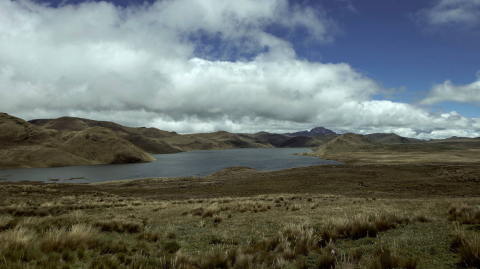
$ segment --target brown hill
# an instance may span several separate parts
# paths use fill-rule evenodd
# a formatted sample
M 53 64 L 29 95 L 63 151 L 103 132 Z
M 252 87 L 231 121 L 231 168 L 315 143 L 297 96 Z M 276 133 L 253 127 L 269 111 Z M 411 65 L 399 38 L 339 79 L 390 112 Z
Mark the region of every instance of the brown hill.
M 74 133 L 72 137 L 65 141 L 64 150 L 71 153 L 94 162 L 103 163 L 133 163 L 149 161 L 154 161 L 155 159 L 145 152 L 128 141 L 117 136 L 112 130 L 101 127 L 91 127 L 82 131 Z
M 0 168 L 21 168 L 44 167 L 78 165 L 115 163 L 140 162 L 146 162 L 156 160 L 148 154 L 132 144 L 116 135 L 113 131 L 101 127 L 87 128 L 81 131 L 60 131 L 52 129 L 46 129 L 42 127 L 31 124 L 23 120 L 4 113 L 0 113 Z
M 380 148 L 381 144 L 377 142 L 372 141 L 367 138 L 363 136 L 351 133 L 347 133 L 342 135 L 319 147 L 314 151 L 313 155 L 323 158 L 330 158 L 337 154 L 342 153 L 355 152 L 355 151 L 371 149 Z
M 248 135 L 242 134 L 235 134 L 223 131 L 217 131 L 219 132 L 192 134 L 181 135 L 166 138 L 163 140 L 173 146 L 180 148 L 185 151 L 194 150 L 213 150 L 237 148 L 257 148 L 272 147 L 272 145 L 257 142 L 255 138 Z
M 177 136 L 179 135 L 177 133 L 164 131 L 154 128 L 136 128 L 123 126 L 114 122 L 100 121 L 71 117 L 62 117 L 55 119 L 38 119 L 29 121 L 30 123 L 50 129 L 61 131 L 81 131 L 91 127 L 102 127 L 107 128 L 115 132 L 119 136 L 125 139 L 145 151 L 152 154 L 178 153 L 184 150 L 172 146 L 161 139 L 168 137 Z
M 311 137 L 303 136 L 299 136 L 290 138 L 283 142 L 280 146 L 281 147 L 299 148 L 301 147 L 316 148 L 320 146 L 325 144 L 333 139 L 338 136 L 335 134 L 328 134 L 326 135 L 322 135 Z
M 256 143 L 263 144 L 267 146 L 271 146 L 281 148 L 299 148 L 303 147 L 310 148 L 315 148 L 324 144 L 328 142 L 338 136 L 337 134 L 329 134 L 313 136 L 299 136 L 293 137 L 281 134 L 277 134 L 265 132 L 261 132 L 253 134 L 244 134 L 254 139 Z
M 402 144 L 417 143 L 426 142 L 424 141 L 419 139 L 403 137 L 393 133 L 376 133 L 372 134 L 369 134 L 364 136 L 371 140 L 382 144 Z
M 159 154 L 176 153 L 184 151 L 199 150 L 208 150 L 238 148 L 247 148 L 272 147 L 272 145 L 263 141 L 256 141 L 255 137 L 241 134 L 234 134 L 222 131 L 211 133 L 187 134 L 183 135 L 154 128 L 147 128 L 143 127 L 137 128 L 123 126 L 114 122 L 100 121 L 70 117 L 62 117 L 57 119 L 39 119 L 29 121 L 30 123 L 47 128 L 64 132 L 85 130 L 86 128 L 98 126 L 107 128 L 112 130 L 119 136 L 130 142 L 145 151 L 152 154 Z
M 281 147 L 281 144 L 290 138 L 284 135 L 265 132 L 257 132 L 259 133 L 249 134 L 244 134 L 242 135 L 247 136 L 254 140 L 255 143 L 262 144 L 268 147 Z

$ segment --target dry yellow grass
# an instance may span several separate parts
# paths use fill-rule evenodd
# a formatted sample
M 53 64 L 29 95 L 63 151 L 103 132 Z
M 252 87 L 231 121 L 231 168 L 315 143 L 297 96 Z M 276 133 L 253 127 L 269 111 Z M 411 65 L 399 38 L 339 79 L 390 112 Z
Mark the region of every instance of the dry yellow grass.
M 478 238 L 475 221 L 480 198 L 475 190 L 477 168 L 472 166 L 407 166 L 390 167 L 376 166 L 352 166 L 292 169 L 285 171 L 240 173 L 241 169 L 234 169 L 235 173 L 228 179 L 228 171 L 207 178 L 156 180 L 142 180 L 123 183 L 77 185 L 63 184 L 0 184 L 0 195 L 4 198 L 0 203 L 0 235 L 4 238 L 29 238 L 31 244 L 19 244 L 18 251 L 0 252 L 0 268 L 26 268 L 35 262 L 38 269 L 68 266 L 79 268 L 94 268 L 102 266 L 148 268 L 166 268 L 170 266 L 189 268 L 241 268 L 249 267 L 268 268 L 378 268 L 384 262 L 398 266 L 415 266 L 419 268 L 442 268 L 459 266 L 463 260 L 475 265 L 468 257 L 475 257 L 477 241 L 459 240 L 464 250 L 453 252 L 450 243 L 455 233 L 455 223 L 469 234 L 467 238 Z M 186 181 L 196 188 L 184 188 Z

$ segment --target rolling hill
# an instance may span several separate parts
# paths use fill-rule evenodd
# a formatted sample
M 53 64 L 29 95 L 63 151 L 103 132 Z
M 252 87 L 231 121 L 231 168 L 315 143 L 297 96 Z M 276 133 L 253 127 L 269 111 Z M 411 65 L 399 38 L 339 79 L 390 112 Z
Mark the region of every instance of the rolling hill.
M 102 127 L 110 129 L 120 137 L 130 142 L 145 151 L 151 154 L 164 154 L 195 150 L 213 150 L 237 148 L 245 148 L 274 147 L 267 141 L 257 141 L 255 136 L 239 134 L 234 134 L 223 131 L 211 133 L 187 134 L 182 135 L 175 132 L 171 132 L 160 130 L 156 128 L 134 127 L 127 127 L 113 122 L 101 121 L 70 117 L 63 117 L 56 119 L 40 119 L 28 121 L 31 123 L 48 129 L 52 129 L 63 132 L 76 131 L 80 131 L 92 127 Z
M 153 154 L 161 154 L 182 152 L 183 150 L 172 146 L 164 141 L 159 140 L 167 137 L 178 136 L 178 133 L 164 131 L 154 128 L 143 128 L 145 127 L 138 128 L 128 127 L 112 122 L 102 121 L 98 121 L 80 118 L 70 117 L 63 117 L 55 119 L 38 119 L 29 121 L 29 123 L 49 129 L 52 129 L 64 132 L 75 131 L 82 131 L 88 128 L 95 127 L 100 127 L 107 128 L 111 130 L 120 137 L 121 137 L 147 152 Z
M 371 134 L 365 135 L 365 137 L 373 141 L 383 144 L 398 144 L 413 143 L 417 143 L 426 142 L 424 141 L 419 139 L 403 137 L 393 133 L 373 133 L 375 134 Z
M 347 133 L 337 137 L 333 139 L 329 142 L 319 147 L 314 151 L 313 155 L 317 156 L 321 158 L 330 158 L 337 154 L 340 154 L 348 152 L 353 152 L 361 150 L 380 148 L 383 146 L 380 143 L 372 141 L 364 136 L 351 133 Z
M 134 145 L 118 136 L 111 129 L 100 127 L 87 127 L 80 131 L 61 131 L 50 129 L 35 125 L 18 118 L 9 115 L 5 113 L 0 113 L 0 168 L 23 168 L 97 164 L 144 162 L 154 161 L 155 159 L 145 152 Z

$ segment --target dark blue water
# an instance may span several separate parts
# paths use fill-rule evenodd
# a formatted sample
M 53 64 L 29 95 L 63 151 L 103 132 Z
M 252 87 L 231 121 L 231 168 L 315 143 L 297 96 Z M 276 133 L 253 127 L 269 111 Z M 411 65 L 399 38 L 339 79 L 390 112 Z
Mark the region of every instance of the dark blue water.
M 296 153 L 301 153 L 309 150 L 296 148 L 262 148 L 258 149 L 235 149 L 221 150 L 193 151 L 174 154 L 167 154 L 151 155 L 158 161 L 147 163 L 104 165 L 75 166 L 50 168 L 14 169 L 0 170 L 0 182 L 37 181 L 68 183 L 87 183 L 128 179 L 159 177 L 205 176 L 229 167 L 239 166 L 252 168 L 261 171 L 268 171 L 286 169 L 290 168 L 326 164 L 342 164 L 338 162 L 319 159 L 315 157 L 292 155 Z

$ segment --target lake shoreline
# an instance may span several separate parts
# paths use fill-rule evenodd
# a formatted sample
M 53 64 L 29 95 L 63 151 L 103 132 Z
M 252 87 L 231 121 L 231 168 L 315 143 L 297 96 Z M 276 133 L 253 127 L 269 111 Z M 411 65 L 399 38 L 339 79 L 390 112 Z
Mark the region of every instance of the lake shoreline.
M 90 183 L 120 180 L 131 180 L 145 178 L 161 178 L 184 177 L 204 177 L 231 167 L 248 167 L 260 171 L 273 171 L 314 165 L 337 164 L 343 163 L 329 160 L 323 160 L 316 157 L 308 157 L 292 154 L 306 152 L 306 148 L 257 148 L 253 149 L 229 149 L 194 151 L 171 154 L 164 154 L 152 155 L 158 161 L 147 163 L 77 166 L 42 168 L 14 169 L 0 170 L 0 177 L 2 182 L 37 181 L 43 181 L 47 183 Z M 2 178 L 1 174 L 8 175 Z

